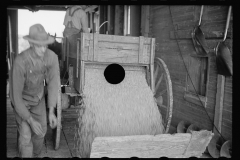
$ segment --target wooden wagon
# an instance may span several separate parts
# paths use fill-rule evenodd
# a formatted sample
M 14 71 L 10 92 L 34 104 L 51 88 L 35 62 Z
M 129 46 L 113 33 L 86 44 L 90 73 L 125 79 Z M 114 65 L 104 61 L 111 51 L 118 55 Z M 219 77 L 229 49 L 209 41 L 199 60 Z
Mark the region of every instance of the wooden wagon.
M 198 131 L 191 133 L 183 133 L 174 135 L 168 134 L 171 123 L 173 99 L 171 79 L 166 64 L 159 58 L 155 58 L 155 38 L 122 36 L 109 35 L 86 33 L 81 33 L 81 38 L 72 37 L 78 42 L 70 46 L 77 48 L 75 49 L 69 49 L 69 41 L 71 42 L 70 38 L 64 40 L 64 50 L 66 50 L 66 57 L 67 65 L 71 64 L 73 67 L 67 67 L 69 71 L 69 86 L 65 87 L 65 93 L 80 99 L 83 94 L 83 88 L 85 84 L 85 66 L 93 64 L 94 65 L 98 64 L 107 66 L 111 64 L 118 64 L 122 66 L 135 66 L 137 71 L 139 66 L 144 68 L 146 72 L 146 80 L 148 84 L 153 92 L 160 111 L 164 118 L 165 134 L 153 136 L 149 135 L 114 137 L 96 137 L 92 145 L 91 157 L 163 157 L 181 157 L 200 156 L 205 150 L 212 136 L 212 133 L 208 131 Z M 61 122 L 61 107 L 58 107 L 58 126 L 56 130 L 56 134 L 55 149 L 58 149 L 59 145 Z M 69 50 L 73 52 L 76 51 L 76 54 L 69 52 Z M 69 60 L 69 54 L 71 59 Z

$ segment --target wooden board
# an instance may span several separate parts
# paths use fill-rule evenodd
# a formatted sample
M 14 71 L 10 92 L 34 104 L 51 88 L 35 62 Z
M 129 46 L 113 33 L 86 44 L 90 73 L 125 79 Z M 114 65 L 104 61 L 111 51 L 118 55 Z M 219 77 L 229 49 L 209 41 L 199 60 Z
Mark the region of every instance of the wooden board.
M 81 39 L 81 41 L 83 41 L 81 46 L 82 50 L 81 55 L 81 59 L 84 61 L 104 62 L 127 63 L 133 63 L 150 64 L 150 56 L 151 42 L 151 38 L 141 37 L 119 36 L 111 35 L 95 34 L 87 33 L 83 33 Z
M 112 158 L 129 158 L 133 157 L 144 158 L 157 158 L 162 157 L 177 158 L 195 156 L 201 156 L 212 137 L 212 132 L 204 130 L 206 131 L 201 131 L 193 132 L 192 134 L 188 133 L 179 133 L 172 135 L 168 134 L 154 135 L 156 136 L 150 135 L 143 135 L 112 137 L 96 137 L 92 144 L 92 148 L 90 157 L 93 158 L 107 157 Z
M 217 91 L 216 100 L 215 113 L 214 120 L 214 124 L 217 128 L 214 127 L 213 129 L 215 134 L 218 134 L 217 129 L 221 134 L 222 121 L 223 105 L 224 93 L 225 77 L 221 75 L 218 75 Z

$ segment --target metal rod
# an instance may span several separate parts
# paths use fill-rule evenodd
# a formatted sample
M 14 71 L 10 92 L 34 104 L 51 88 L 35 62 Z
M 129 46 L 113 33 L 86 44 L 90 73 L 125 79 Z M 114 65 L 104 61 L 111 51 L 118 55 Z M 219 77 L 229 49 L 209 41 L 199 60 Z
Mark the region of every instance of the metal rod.
M 103 22 L 100 26 L 97 31 L 98 34 L 100 30 L 100 28 L 101 28 L 103 24 L 107 23 L 109 21 L 104 21 L 106 22 Z
M 229 6 L 228 14 L 226 26 L 225 30 L 224 37 L 223 41 L 225 41 L 227 34 L 227 30 L 228 32 L 229 25 L 231 14 L 231 10 L 232 6 Z
M 204 5 L 202 5 L 201 8 L 200 16 L 199 25 L 200 27 L 202 17 Z

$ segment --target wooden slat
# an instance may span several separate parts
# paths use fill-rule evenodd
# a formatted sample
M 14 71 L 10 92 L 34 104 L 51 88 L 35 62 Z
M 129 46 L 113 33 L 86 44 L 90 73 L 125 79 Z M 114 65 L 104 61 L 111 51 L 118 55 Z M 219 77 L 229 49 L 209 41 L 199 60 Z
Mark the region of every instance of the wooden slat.
M 223 110 L 222 113 L 222 119 L 226 119 L 230 121 L 232 121 L 232 112 L 231 111 Z
M 107 157 L 114 158 L 120 157 L 123 158 L 137 157 L 142 158 L 157 158 L 164 157 L 173 158 L 188 157 L 193 155 L 198 156 L 204 151 L 212 136 L 212 133 L 208 131 L 201 131 L 199 132 L 195 132 L 192 137 L 190 133 L 178 133 L 174 135 L 167 134 L 155 135 L 156 136 L 148 135 L 122 136 L 123 137 L 96 137 L 92 144 L 92 149 L 90 157 L 93 158 Z M 203 142 L 198 147 L 194 146 L 194 143 L 198 143 L 199 141 Z
M 139 48 L 138 57 L 138 63 L 143 63 L 143 54 L 144 42 L 144 38 L 145 37 L 141 36 L 139 38 L 139 46 L 138 50 Z
M 87 60 L 92 61 L 93 61 L 94 47 L 94 43 L 93 45 L 94 41 L 89 41 L 88 48 L 88 52 L 89 54 L 87 56 Z M 81 45 L 81 52 L 82 50 L 81 54 L 83 55 L 84 50 L 85 48 L 86 42 L 84 40 L 87 35 L 90 40 L 90 35 L 88 34 L 89 35 L 82 34 L 83 36 L 82 37 L 82 41 L 83 43 Z M 82 56 L 82 58 L 81 61 L 83 58 Z
M 222 119 L 223 102 L 224 96 L 224 89 L 225 81 L 225 77 L 221 75 L 218 75 L 217 91 L 216 100 L 215 113 L 214 120 L 214 124 L 217 128 L 220 133 L 221 133 Z M 217 134 L 218 133 L 215 127 L 214 126 L 214 130 L 213 128 L 215 134 Z
M 98 49 L 98 53 L 97 55 L 95 54 L 98 58 L 97 59 L 98 62 L 110 62 L 127 63 L 138 63 L 138 51 L 132 50 L 120 50 L 114 49 L 100 48 Z M 143 62 L 141 63 L 145 64 L 149 64 L 149 57 L 147 56 L 145 56 Z M 86 51 L 84 56 L 83 54 L 83 59 L 85 60 L 87 53 L 86 55 Z M 144 50 L 149 49 L 144 47 Z
M 96 61 L 98 60 L 98 51 L 99 47 L 98 43 L 99 39 L 98 41 L 99 34 L 94 34 L 93 41 L 93 60 Z
M 137 37 L 114 36 L 110 35 L 105 35 L 95 34 L 93 35 L 98 36 L 98 45 L 96 44 L 97 40 L 95 36 L 94 41 L 94 46 L 99 46 L 98 47 L 98 48 L 95 47 L 94 54 L 94 59 L 92 59 L 92 54 L 93 54 L 89 48 L 90 46 L 91 48 L 91 41 L 93 41 L 93 39 L 92 34 L 84 34 L 83 38 L 85 38 L 85 40 L 83 40 L 85 44 L 83 50 L 81 54 L 82 58 L 82 60 L 87 61 L 91 61 L 106 62 L 125 63 L 123 62 L 127 61 L 126 63 L 138 63 L 139 49 L 141 54 L 140 57 L 140 61 L 142 58 L 142 64 L 149 64 L 150 50 L 150 43 L 148 43 L 149 38 L 142 38 L 141 43 L 141 44 L 145 44 L 143 45 L 139 45 L 139 42 L 141 38 Z M 130 39 L 134 39 L 134 44 L 132 40 L 130 44 L 126 42 Z M 122 42 L 123 38 L 126 41 Z M 137 41 L 138 39 L 138 43 L 136 43 Z M 105 38 L 108 37 L 108 39 Z
M 150 60 L 150 74 L 151 88 L 152 92 L 155 93 L 155 86 L 154 71 L 154 65 L 155 51 L 155 38 L 153 38 L 151 44 Z
M 136 42 L 136 44 L 120 43 L 111 42 L 99 41 L 98 44 L 99 44 L 99 48 L 105 49 L 103 48 L 113 49 L 117 49 L 122 50 L 120 49 L 129 50 L 139 51 L 139 43 L 137 44 Z
M 137 157 L 154 158 L 152 157 L 158 158 L 162 156 L 171 157 L 175 157 L 181 155 L 185 150 L 188 144 L 191 137 L 191 135 L 189 134 L 177 134 L 174 136 L 167 134 L 161 134 L 163 135 L 149 136 L 151 135 L 135 136 L 113 137 L 99 137 L 95 138 L 92 145 L 92 149 L 90 157 L 92 158 L 103 157 L 115 158 L 119 157 L 124 158 L 129 158 L 134 156 Z
M 139 37 L 125 36 L 108 35 L 104 34 L 98 34 L 98 41 L 101 42 L 99 41 L 109 42 L 116 43 L 135 44 L 139 44 Z M 88 36 L 85 36 L 86 45 L 87 45 L 87 41 L 92 40 L 93 38 L 93 34 L 89 33 L 83 33 L 83 35 L 89 35 L 90 39 L 88 39 Z M 151 38 L 144 38 L 144 44 L 149 44 L 149 46 L 151 42 Z

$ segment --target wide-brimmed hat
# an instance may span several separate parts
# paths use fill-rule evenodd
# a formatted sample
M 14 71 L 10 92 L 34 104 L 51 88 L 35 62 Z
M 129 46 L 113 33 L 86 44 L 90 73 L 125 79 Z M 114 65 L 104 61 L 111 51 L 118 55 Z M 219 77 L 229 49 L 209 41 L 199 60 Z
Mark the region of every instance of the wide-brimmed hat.
M 53 43 L 56 40 L 53 37 L 48 35 L 44 28 L 41 24 L 34 24 L 36 25 L 32 25 L 29 30 L 29 35 L 22 37 L 32 43 L 40 45 L 45 45 Z

